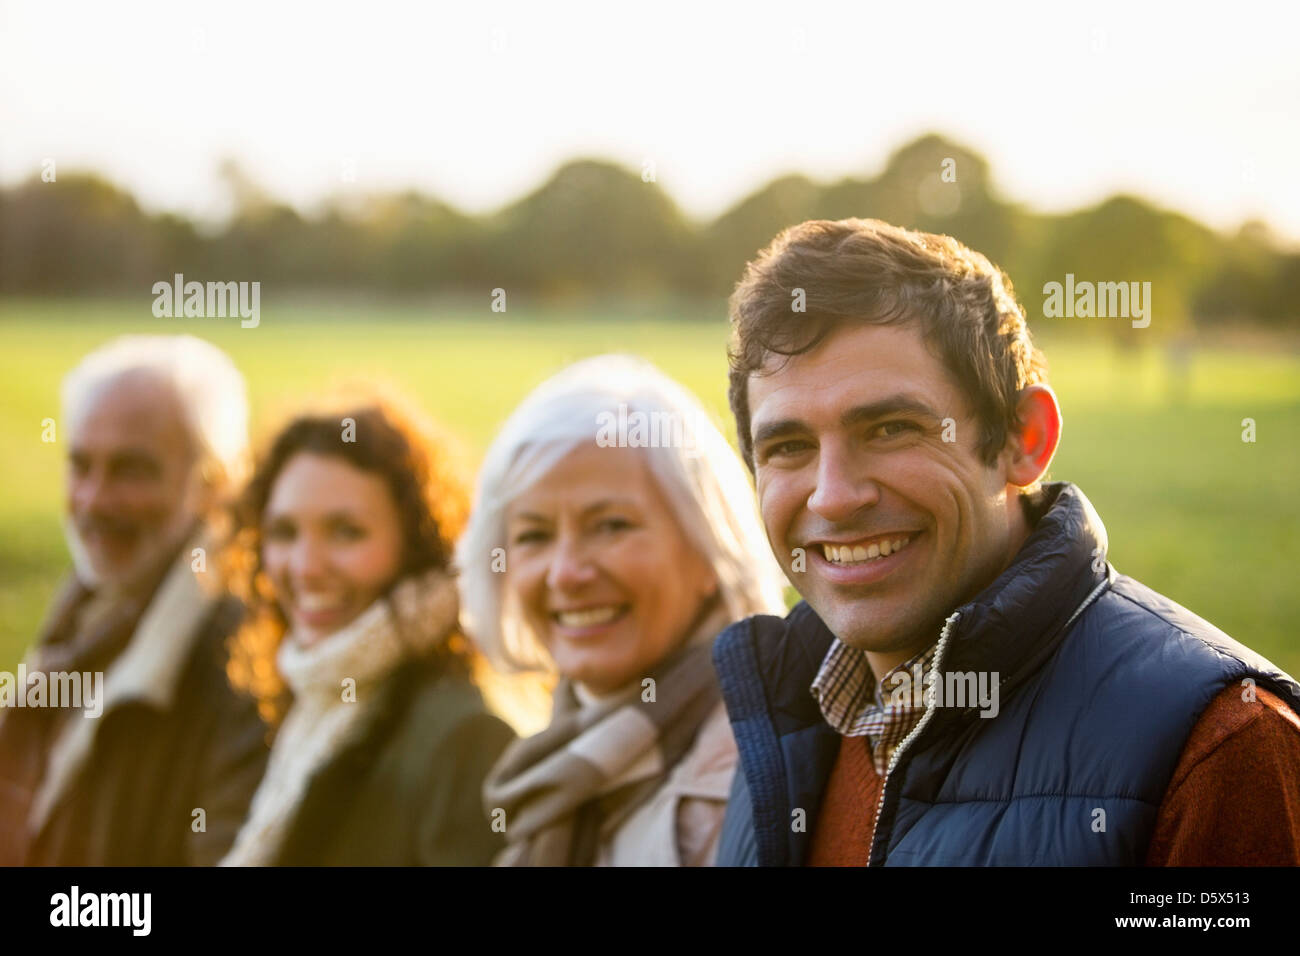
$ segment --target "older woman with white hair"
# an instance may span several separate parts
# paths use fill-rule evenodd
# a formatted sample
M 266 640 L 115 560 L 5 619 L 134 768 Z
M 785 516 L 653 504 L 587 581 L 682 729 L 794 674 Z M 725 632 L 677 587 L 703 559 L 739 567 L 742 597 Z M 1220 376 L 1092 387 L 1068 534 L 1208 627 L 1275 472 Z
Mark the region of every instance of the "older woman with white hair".
M 472 517 L 457 551 L 464 624 L 495 664 L 507 670 L 545 669 L 558 676 L 548 728 L 509 747 L 484 783 L 485 808 L 503 826 L 507 843 L 497 865 L 710 865 L 713 861 L 737 753 L 710 661 L 711 639 L 730 622 L 752 614 L 782 612 L 784 579 L 770 555 L 742 464 L 694 396 L 643 360 L 610 354 L 578 362 L 539 386 L 513 413 L 488 451 L 479 478 Z

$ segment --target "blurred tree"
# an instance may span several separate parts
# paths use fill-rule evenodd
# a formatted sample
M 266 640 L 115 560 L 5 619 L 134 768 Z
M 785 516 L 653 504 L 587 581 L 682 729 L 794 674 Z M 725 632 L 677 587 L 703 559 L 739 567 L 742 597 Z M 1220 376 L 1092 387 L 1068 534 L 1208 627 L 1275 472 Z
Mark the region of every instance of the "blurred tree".
M 825 185 L 798 174 L 783 175 L 740 200 L 707 225 L 693 224 L 655 182 L 613 163 L 585 158 L 564 164 L 542 186 L 491 216 L 470 217 L 446 203 L 420 192 L 334 196 L 308 216 L 275 199 L 234 159 L 223 160 L 218 175 L 229 196 L 230 218 L 214 232 L 173 214 L 149 215 L 125 192 L 97 176 L 67 172 L 50 184 L 38 177 L 0 191 L 0 293 L 136 292 L 178 272 L 203 280 L 266 280 L 291 289 L 352 289 L 406 293 L 484 293 L 498 287 L 551 297 L 692 295 L 721 298 L 734 286 L 746 263 L 782 229 L 810 218 L 873 217 L 911 228 L 951 234 L 1006 269 L 1034 324 L 1042 321 L 1043 285 L 1072 273 L 1081 282 L 1151 281 L 1154 314 L 1150 330 L 1132 330 L 1125 321 L 1089 321 L 1089 331 L 1105 331 L 1131 343 L 1137 331 L 1155 338 L 1180 335 L 1193 319 L 1212 323 L 1244 318 L 1295 325 L 1300 317 L 1300 254 L 1282 251 L 1262 223 L 1248 223 L 1233 237 L 1223 237 L 1184 216 L 1159 209 L 1137 197 L 1119 196 L 1066 215 L 1039 215 L 999 198 L 986 160 L 972 150 L 937 134 L 927 134 L 895 150 L 875 178 L 847 177 Z
M 821 189 L 807 177 L 800 175 L 789 175 L 777 179 L 728 209 L 704 229 L 701 242 L 707 267 L 709 288 L 713 294 L 725 295 L 740 277 L 745 265 L 784 228 L 818 216 Z
M 168 217 L 163 231 L 140 210 L 132 196 L 96 175 L 62 171 L 55 182 L 42 182 L 38 175 L 6 192 L 0 215 L 0 289 L 7 292 L 52 293 L 140 290 L 143 296 L 160 276 L 161 246 L 166 237 L 193 251 L 193 229 L 174 217 Z
M 1209 271 L 1218 261 L 1221 240 L 1209 229 L 1183 216 L 1157 209 L 1139 198 L 1119 195 L 1083 211 L 1055 218 L 1047 231 L 1049 237 L 1040 255 L 1026 271 L 1032 285 L 1019 289 L 1031 319 L 1043 317 L 1044 289 L 1045 282 L 1065 282 L 1067 274 L 1073 274 L 1075 282 L 1151 282 L 1151 323 L 1148 329 L 1134 329 L 1130 322 L 1102 318 L 1057 320 L 1063 322 L 1088 322 L 1123 341 L 1132 341 L 1135 331 L 1156 338 L 1179 334 L 1190 322 L 1193 306 Z
M 565 164 L 539 189 L 501 211 L 492 221 L 487 261 L 500 278 L 491 278 L 492 286 L 518 285 L 546 295 L 567 297 L 586 293 L 653 294 L 672 291 L 692 284 L 694 239 L 691 225 L 657 183 L 643 181 L 641 177 L 615 164 L 594 160 L 578 160 Z
M 824 190 L 819 210 L 822 219 L 855 216 L 879 219 L 908 228 L 951 235 L 1004 266 L 1016 242 L 1017 212 L 997 197 L 992 186 L 987 162 L 974 152 L 936 134 L 927 134 L 892 153 L 879 177 L 874 180 L 844 179 Z
M 1286 299 L 1287 292 L 1282 289 L 1284 259 L 1275 251 L 1273 238 L 1264 222 L 1252 221 L 1244 224 L 1235 236 L 1224 242 L 1218 266 L 1199 294 L 1196 304 L 1198 317 L 1210 322 L 1252 317 L 1265 322 L 1276 322 L 1286 316 L 1289 302 L 1292 310 L 1297 299 Z
M 480 229 L 472 220 L 443 202 L 410 191 L 394 196 L 372 198 L 361 224 L 368 253 L 369 276 L 383 286 L 401 291 L 467 289 L 481 284 L 478 250 L 484 240 Z

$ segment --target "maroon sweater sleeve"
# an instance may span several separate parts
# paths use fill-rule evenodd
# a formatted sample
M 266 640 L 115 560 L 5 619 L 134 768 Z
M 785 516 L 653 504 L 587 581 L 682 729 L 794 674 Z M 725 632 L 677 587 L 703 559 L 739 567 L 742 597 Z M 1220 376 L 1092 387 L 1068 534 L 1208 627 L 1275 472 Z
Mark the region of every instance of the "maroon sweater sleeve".
M 1255 688 L 1256 701 L 1242 701 L 1244 687 L 1234 683 L 1218 693 L 1191 731 L 1162 802 L 1145 861 L 1148 866 L 1300 865 L 1300 719 L 1286 703 L 1264 688 Z

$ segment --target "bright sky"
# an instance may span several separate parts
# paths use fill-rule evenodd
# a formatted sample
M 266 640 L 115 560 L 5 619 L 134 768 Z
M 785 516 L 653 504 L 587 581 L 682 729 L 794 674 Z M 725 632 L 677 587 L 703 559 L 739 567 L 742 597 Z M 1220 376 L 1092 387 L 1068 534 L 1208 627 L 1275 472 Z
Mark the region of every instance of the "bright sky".
M 877 173 L 890 151 L 919 133 L 937 129 L 985 154 L 1003 195 L 1046 210 L 1073 208 L 1125 189 L 1225 229 L 1261 216 L 1289 241 L 1300 242 L 1300 59 L 1295 48 L 1300 9 L 1295 3 L 1238 2 L 1203 9 L 1132 2 L 1073 5 L 920 2 L 672 3 L 389 3 L 176 2 L 0 0 L 0 181 L 23 179 L 53 157 L 59 171 L 91 167 L 133 190 L 147 206 L 216 217 L 225 207 L 215 168 L 222 157 L 235 157 L 272 192 L 307 210 L 329 192 L 417 186 L 469 211 L 490 210 L 536 186 L 561 162 L 582 154 L 613 158 L 637 170 L 653 159 L 658 181 L 690 214 L 708 218 L 777 174 L 798 170 L 820 179 Z

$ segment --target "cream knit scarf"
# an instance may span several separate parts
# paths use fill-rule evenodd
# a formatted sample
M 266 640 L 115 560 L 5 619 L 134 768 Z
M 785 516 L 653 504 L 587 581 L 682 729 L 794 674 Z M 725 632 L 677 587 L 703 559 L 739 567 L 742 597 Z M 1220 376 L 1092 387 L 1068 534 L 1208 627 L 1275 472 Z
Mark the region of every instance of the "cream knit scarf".
M 261 866 L 275 862 L 313 775 L 346 745 L 352 742 L 370 709 L 376 687 L 404 661 L 425 654 L 444 641 L 456 625 L 458 606 L 454 581 L 443 572 L 433 571 L 404 581 L 342 629 L 304 648 L 290 632 L 280 645 L 276 663 L 293 695 L 292 705 L 276 735 L 266 771 L 233 846 L 220 866 Z

